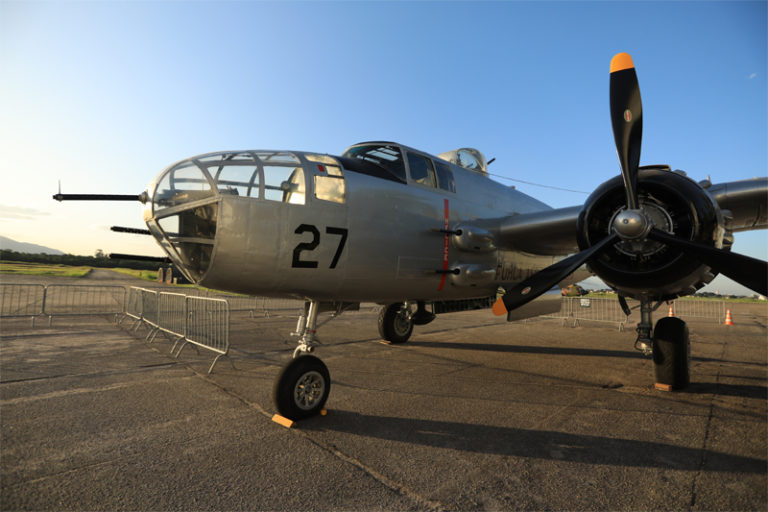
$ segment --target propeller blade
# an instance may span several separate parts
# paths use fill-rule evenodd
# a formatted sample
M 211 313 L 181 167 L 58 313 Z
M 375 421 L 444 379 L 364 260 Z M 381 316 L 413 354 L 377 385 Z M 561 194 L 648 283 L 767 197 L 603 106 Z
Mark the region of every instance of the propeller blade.
M 649 238 L 677 248 L 684 251 L 692 257 L 697 259 L 711 268 L 750 289 L 762 295 L 768 295 L 768 262 L 763 261 L 743 255 L 678 238 L 653 227 L 647 236 Z
M 625 53 L 618 53 L 612 58 L 610 69 L 610 113 L 615 141 L 627 198 L 628 209 L 638 209 L 637 173 L 641 151 L 642 129 L 642 108 L 639 85 L 633 62 L 629 54 Z
M 535 299 L 550 289 L 569 275 L 606 246 L 617 241 L 619 237 L 615 234 L 611 234 L 600 242 L 591 247 L 558 262 L 534 274 L 511 289 L 494 304 L 493 311 L 495 315 L 500 316 Z

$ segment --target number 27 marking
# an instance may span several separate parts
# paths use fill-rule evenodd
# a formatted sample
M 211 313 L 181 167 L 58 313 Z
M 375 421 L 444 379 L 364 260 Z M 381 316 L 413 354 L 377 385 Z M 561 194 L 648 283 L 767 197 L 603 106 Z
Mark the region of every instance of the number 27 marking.
M 312 240 L 308 242 L 301 242 L 294 248 L 293 252 L 292 267 L 297 268 L 318 268 L 318 261 L 308 260 L 301 259 L 301 252 L 313 252 L 320 244 L 320 232 L 317 227 L 307 224 L 300 224 L 294 232 L 297 234 L 302 234 L 308 232 L 312 234 Z M 339 243 L 334 256 L 329 267 L 330 269 L 334 269 L 337 265 L 344 248 L 348 234 L 348 230 L 344 228 L 332 227 L 326 227 L 325 233 L 327 234 L 340 236 Z

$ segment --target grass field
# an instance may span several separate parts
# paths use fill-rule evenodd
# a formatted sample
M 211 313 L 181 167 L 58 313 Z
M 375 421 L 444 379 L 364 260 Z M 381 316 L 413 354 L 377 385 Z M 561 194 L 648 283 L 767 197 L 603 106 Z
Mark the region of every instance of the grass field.
M 70 266 L 55 264 L 20 262 L 0 260 L 0 274 L 31 275 L 47 275 L 63 277 L 86 277 L 93 269 L 93 267 L 85 266 Z M 147 270 L 139 270 L 119 268 L 108 268 L 110 270 L 127 275 L 150 281 L 156 281 L 157 275 L 157 271 Z
M 0 274 L 33 275 L 47 275 L 67 277 L 83 277 L 90 273 L 93 268 L 82 266 L 69 266 L 54 264 L 46 264 L 8 261 L 0 260 Z
M 147 270 L 139 270 L 123 268 L 111 268 L 109 270 L 134 277 L 150 281 L 157 281 L 157 271 Z
M 682 300 L 689 301 L 687 300 L 700 301 L 724 301 L 736 303 L 743 303 L 764 302 L 766 301 L 760 301 L 756 299 L 745 297 L 740 298 L 716 297 L 686 296 L 684 297 L 680 297 L 674 300 Z M 614 294 L 594 292 L 591 292 L 583 297 L 590 298 L 610 298 L 617 299 L 618 295 Z

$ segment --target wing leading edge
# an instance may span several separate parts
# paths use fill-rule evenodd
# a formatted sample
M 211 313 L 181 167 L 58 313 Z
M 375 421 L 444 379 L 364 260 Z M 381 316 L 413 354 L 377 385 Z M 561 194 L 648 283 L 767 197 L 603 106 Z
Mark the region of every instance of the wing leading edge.
M 565 256 L 579 251 L 577 240 L 578 218 L 583 206 L 573 206 L 531 213 L 513 215 L 487 224 L 496 224 L 491 230 L 495 235 L 497 247 L 509 250 L 516 250 L 539 255 Z M 768 178 L 755 178 L 753 179 L 713 184 L 705 188 L 723 213 L 726 232 L 738 232 L 768 228 Z

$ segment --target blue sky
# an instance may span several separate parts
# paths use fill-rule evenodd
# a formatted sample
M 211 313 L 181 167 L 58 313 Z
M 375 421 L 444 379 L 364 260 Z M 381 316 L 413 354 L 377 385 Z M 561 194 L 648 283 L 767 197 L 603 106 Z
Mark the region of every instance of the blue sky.
M 142 226 L 139 204 L 56 203 L 50 199 L 61 179 L 64 193 L 139 193 L 163 167 L 184 157 L 215 150 L 269 148 L 310 150 L 338 154 L 355 142 L 375 139 L 396 140 L 434 154 L 470 145 L 497 159 L 490 172 L 515 179 L 587 192 L 619 172 L 608 113 L 608 65 L 613 54 L 624 50 L 633 56 L 640 81 L 644 111 L 643 164 L 667 163 L 694 178 L 721 182 L 768 174 L 766 2 L 109 2 L 1 2 L 0 17 L 0 235 L 84 255 L 97 250 L 161 255 L 151 239 L 108 232 L 109 225 Z M 505 181 L 555 207 L 582 204 L 587 195 Z M 736 235 L 735 251 L 768 259 L 768 235 L 761 231 Z

